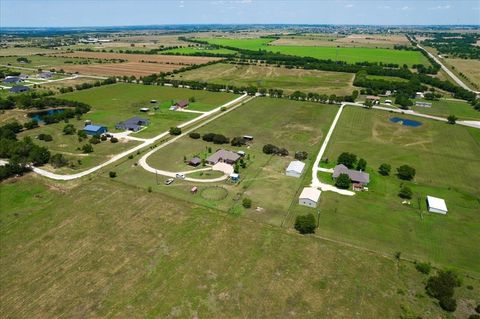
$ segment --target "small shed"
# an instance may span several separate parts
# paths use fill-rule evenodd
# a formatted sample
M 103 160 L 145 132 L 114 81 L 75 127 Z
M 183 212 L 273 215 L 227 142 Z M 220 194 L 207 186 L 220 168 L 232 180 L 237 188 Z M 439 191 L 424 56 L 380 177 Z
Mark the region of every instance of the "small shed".
M 229 175 L 231 181 L 235 183 L 239 181 L 240 175 L 237 173 L 232 173 L 231 175 L 230 173 L 230 177 Z
M 427 204 L 429 212 L 434 213 L 436 213 L 446 215 L 448 211 L 445 201 L 443 199 L 427 195 Z
M 86 125 L 83 129 L 84 132 L 89 135 L 100 135 L 105 133 L 108 131 L 107 127 L 103 126 L 88 124 L 90 125 Z
M 297 161 L 291 161 L 286 170 L 286 175 L 299 178 L 302 175 L 305 165 L 306 164 L 300 161 L 296 160 Z
M 299 204 L 305 206 L 309 207 L 316 208 L 319 202 L 321 191 L 315 188 L 311 187 L 305 187 L 302 191 L 299 197 Z
M 151 102 L 149 103 L 153 103 L 151 104 L 157 103 L 157 100 L 153 99 L 149 101 Z
M 189 161 L 188 165 L 194 166 L 195 167 L 201 164 L 201 159 L 198 157 L 194 157 Z
M 242 137 L 246 140 L 251 141 L 255 138 L 253 136 L 249 135 L 245 135 Z
M 175 104 L 176 108 L 183 108 L 181 109 L 188 107 L 189 103 L 189 101 L 187 100 L 182 100 L 180 101 Z
M 144 112 L 148 112 L 150 109 L 146 107 L 144 107 L 139 109 L 141 110 L 139 111 Z
M 198 188 L 195 186 L 193 186 L 190 191 L 192 194 L 196 194 L 198 192 Z

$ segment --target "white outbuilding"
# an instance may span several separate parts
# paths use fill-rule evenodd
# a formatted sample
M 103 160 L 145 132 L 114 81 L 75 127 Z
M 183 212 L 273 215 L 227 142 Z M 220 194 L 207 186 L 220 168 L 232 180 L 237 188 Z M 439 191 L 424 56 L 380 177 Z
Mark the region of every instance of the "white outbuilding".
M 434 213 L 443 214 L 444 216 L 448 212 L 446 204 L 444 200 L 443 199 L 431 196 L 427 196 L 427 203 L 429 212 Z
M 305 187 L 302 191 L 299 197 L 299 204 L 305 206 L 314 208 L 318 205 L 321 192 L 321 191 L 315 188 L 311 187 Z
M 303 171 L 305 167 L 305 163 L 304 163 L 300 161 L 291 161 L 286 170 L 286 175 L 299 178 L 303 172 Z

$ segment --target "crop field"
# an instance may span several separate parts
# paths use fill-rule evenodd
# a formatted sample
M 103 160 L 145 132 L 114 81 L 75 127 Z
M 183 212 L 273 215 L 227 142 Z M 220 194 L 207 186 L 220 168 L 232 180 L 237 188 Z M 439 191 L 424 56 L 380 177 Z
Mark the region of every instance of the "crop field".
M 150 86 L 134 84 L 119 83 L 60 95 L 60 97 L 86 103 L 92 105 L 92 110 L 82 117 L 85 119 L 89 119 L 98 124 L 104 125 L 113 131 L 115 124 L 134 116 L 138 116 L 149 119 L 151 123 L 148 127 L 140 132 L 134 134 L 134 136 L 141 137 L 152 137 L 165 131 L 174 126 L 198 116 L 200 114 L 172 111 L 168 110 L 173 101 L 185 100 L 194 97 L 196 101 L 188 108 L 204 111 L 207 111 L 224 104 L 229 101 L 237 97 L 237 95 L 226 93 L 216 93 L 205 91 L 200 91 L 186 89 L 157 86 Z M 153 99 L 157 99 L 159 107 L 157 111 L 153 109 L 154 105 L 149 102 Z M 138 110 L 143 107 L 150 107 L 152 112 L 144 113 Z
M 235 151 L 244 150 L 247 154 L 247 168 L 240 169 L 241 181 L 237 184 L 223 182 L 218 185 L 228 189 L 228 195 L 225 199 L 217 201 L 206 200 L 201 196 L 192 196 L 189 191 L 193 185 L 198 186 L 200 192 L 212 184 L 198 185 L 188 182 L 176 182 L 168 187 L 163 185 L 155 186 L 155 174 L 146 173 L 140 168 L 133 174 L 126 173 L 132 163 L 125 163 L 119 171 L 119 179 L 134 185 L 142 184 L 145 188 L 151 186 L 169 195 L 219 209 L 245 215 L 251 218 L 276 225 L 280 225 L 301 183 L 301 179 L 285 176 L 284 172 L 296 151 L 305 151 L 310 154 L 309 163 L 319 147 L 337 110 L 337 106 L 266 98 L 257 98 L 250 102 L 199 129 L 198 132 L 202 134 L 212 132 L 232 138 L 236 136 L 253 135 L 254 139 L 249 147 L 233 147 L 229 145 L 216 145 L 186 136 L 158 151 L 148 158 L 148 163 L 155 168 L 173 171 L 184 171 L 194 169 L 184 163 L 184 155 L 188 160 L 195 155 L 205 157 L 209 155 L 208 148 L 213 152 L 221 148 Z M 266 155 L 262 152 L 263 146 L 269 143 L 286 148 L 291 154 L 286 157 Z M 239 199 L 243 197 L 252 198 L 254 209 L 246 210 L 241 207 Z
M 323 94 L 329 94 L 346 95 L 351 94 L 354 89 L 352 85 L 354 74 L 349 73 L 331 72 L 314 70 L 292 69 L 282 68 L 270 66 L 240 65 L 218 63 L 197 69 L 176 74 L 175 78 L 181 80 L 191 80 L 230 85 L 239 87 L 246 86 L 254 86 L 267 89 L 271 88 L 282 89 L 288 94 L 294 91 L 299 90 L 303 92 L 311 92 Z
M 425 276 L 416 271 L 411 263 L 400 262 L 312 237 L 305 237 L 266 225 L 188 203 L 111 180 L 103 173 L 92 181 L 61 183 L 48 182 L 32 175 L 0 184 L 3 199 L 0 203 L 1 269 L 0 311 L 6 318 L 101 317 L 195 317 L 204 318 L 287 317 L 293 313 L 301 317 L 327 317 L 348 318 L 353 312 L 357 318 L 394 317 L 413 315 L 440 318 L 445 314 L 431 299 L 425 296 L 424 286 Z M 463 286 L 456 290 L 457 301 L 466 306 L 457 308 L 456 317 L 464 318 L 473 311 L 474 300 L 478 300 L 478 282 L 465 277 Z M 467 290 L 466 285 L 473 285 L 475 290 Z M 357 279 L 360 272 L 363 280 Z
M 283 36 L 279 39 L 271 42 L 271 45 L 288 46 L 288 45 L 299 46 L 329 46 L 352 47 L 383 48 L 392 48 L 396 45 L 409 45 L 410 43 L 404 35 L 380 35 L 374 34 L 370 35 L 366 34 L 354 34 L 346 36 L 333 35 L 326 35 L 309 34 L 301 36 Z
M 8 47 L 6 48 L 0 48 L 0 56 L 29 56 L 39 54 L 47 54 L 57 52 L 56 50 L 50 49 L 46 49 L 35 47 Z
M 43 55 L 32 55 L 27 57 L 30 62 L 28 63 L 24 63 L 17 61 L 17 57 L 0 57 L 0 64 L 5 65 L 35 69 L 42 69 L 58 68 L 64 64 L 71 64 L 69 65 L 84 63 L 81 65 L 94 62 L 86 59 L 78 58 L 72 58 L 58 57 Z
M 432 103 L 432 107 L 428 108 L 415 106 L 410 107 L 415 111 L 421 113 L 426 114 L 444 117 L 446 118 L 450 115 L 454 115 L 458 118 L 462 120 L 480 120 L 480 111 L 475 110 L 472 105 L 464 101 L 460 100 L 453 100 L 441 99 L 437 101 L 429 101 L 420 99 L 416 99 L 416 101 L 420 101 Z
M 150 75 L 154 73 L 169 72 L 184 67 L 180 65 L 166 64 L 131 62 L 126 62 L 122 63 L 101 64 L 79 65 L 65 65 L 60 67 L 66 72 L 102 76 L 134 76 L 138 77 Z
M 236 51 L 227 49 L 219 48 L 221 49 L 214 49 L 199 47 L 183 47 L 181 48 L 175 48 L 164 51 L 161 52 L 163 53 L 167 53 L 185 55 L 189 55 L 206 53 L 211 54 L 232 54 L 232 55 L 236 54 Z
M 348 63 L 365 62 L 371 62 L 394 63 L 401 65 L 405 64 L 411 66 L 415 64 L 423 64 L 428 65 L 428 61 L 420 52 L 414 51 L 408 51 L 388 49 L 366 48 L 339 48 L 334 46 L 328 47 L 296 46 L 277 46 L 269 45 L 272 39 L 238 39 L 216 38 L 205 38 L 204 40 L 214 44 L 252 50 L 257 50 L 261 49 L 288 55 L 311 57 L 319 59 L 330 59 L 336 61 L 344 61 Z
M 320 201 L 320 221 L 319 234 L 338 240 L 346 241 L 390 254 L 399 251 L 407 258 L 430 261 L 442 267 L 454 267 L 478 276 L 480 272 L 480 252 L 477 243 L 480 239 L 480 209 L 478 181 L 480 177 L 480 134 L 479 130 L 457 126 L 430 120 L 422 120 L 423 125 L 415 128 L 392 123 L 388 120 L 392 115 L 386 112 L 366 110 L 359 108 L 346 108 L 339 121 L 328 146 L 324 157 L 330 160 L 332 167 L 340 152 L 351 152 L 368 161 L 367 170 L 371 178 L 368 192 L 357 193 L 354 197 L 343 196 L 330 192 L 323 192 Z M 450 212 L 445 216 L 428 213 L 425 202 L 426 195 L 444 198 Z M 403 182 L 394 175 L 396 168 L 405 163 L 415 168 L 417 173 L 414 182 Z M 410 205 L 402 205 L 402 199 L 397 195 L 402 184 L 409 186 L 414 194 Z M 392 176 L 385 177 L 378 174 L 377 169 L 383 162 L 392 165 Z M 330 176 L 321 175 L 320 179 L 332 184 Z M 296 212 L 300 213 L 308 210 L 297 206 Z M 407 118 L 418 119 L 404 115 L 401 116 Z M 463 236 L 457 234 L 469 234 Z

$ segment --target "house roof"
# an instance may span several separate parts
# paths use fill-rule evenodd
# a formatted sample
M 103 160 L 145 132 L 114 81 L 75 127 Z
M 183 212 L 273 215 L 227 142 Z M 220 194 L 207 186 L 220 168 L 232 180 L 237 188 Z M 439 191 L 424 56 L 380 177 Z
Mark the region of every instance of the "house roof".
M 369 183 L 369 174 L 361 171 L 354 170 L 347 168 L 344 164 L 340 164 L 334 167 L 333 178 L 337 178 L 340 174 L 347 174 L 350 178 L 353 181 L 362 183 L 367 184 Z
M 83 130 L 92 131 L 98 131 L 103 128 L 105 128 L 104 126 L 94 125 L 88 124 L 90 125 L 86 125 L 83 129 Z
M 181 108 L 188 106 L 189 102 L 188 100 L 182 100 L 178 102 L 175 105 L 179 107 L 183 107 Z
M 201 159 L 198 157 L 193 157 L 190 161 L 190 163 L 194 164 L 198 164 L 201 163 Z
M 311 200 L 317 203 L 320 197 L 321 191 L 315 188 L 311 187 L 305 187 L 302 191 L 299 197 L 301 199 L 307 199 Z
M 146 123 L 149 121 L 146 119 L 135 116 L 120 123 L 122 123 L 126 125 L 141 125 L 141 123 Z
M 445 201 L 443 199 L 427 195 L 427 200 L 429 208 L 437 209 L 438 210 L 447 212 L 448 211 L 447 208 Z
M 366 96 L 366 99 L 373 100 L 379 100 L 380 98 L 381 97 L 370 95 Z
M 9 89 L 9 91 L 14 93 L 19 92 L 21 92 L 28 91 L 30 88 L 26 86 L 21 85 L 19 86 L 15 86 Z
M 305 165 L 306 164 L 300 161 L 291 161 L 286 170 L 287 172 L 290 171 L 295 172 L 300 174 L 303 172 Z
M 233 161 L 237 161 L 240 157 L 240 155 L 234 152 L 226 150 L 218 150 L 217 152 L 213 154 L 209 157 L 207 159 L 208 162 L 212 162 L 216 163 L 221 159 L 225 161 L 226 160 Z
M 21 81 L 21 78 L 17 76 L 11 76 L 6 78 L 2 81 L 5 83 L 15 83 Z

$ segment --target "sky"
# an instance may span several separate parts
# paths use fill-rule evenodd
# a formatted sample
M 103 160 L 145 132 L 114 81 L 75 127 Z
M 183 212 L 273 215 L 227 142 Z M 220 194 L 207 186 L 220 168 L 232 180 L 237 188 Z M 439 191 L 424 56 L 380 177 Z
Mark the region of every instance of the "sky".
M 270 0 L 142 0 L 102 0 L 0 0 L 0 27 L 71 27 L 94 26 L 113 26 L 179 24 L 246 24 L 259 23 L 306 24 L 354 24 L 389 25 L 480 24 L 480 0 L 463 0 L 449 1 L 427 0 L 376 0 L 372 1 L 354 0 L 309 0 L 286 1 Z

